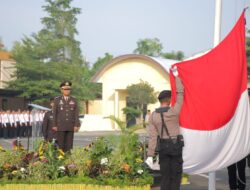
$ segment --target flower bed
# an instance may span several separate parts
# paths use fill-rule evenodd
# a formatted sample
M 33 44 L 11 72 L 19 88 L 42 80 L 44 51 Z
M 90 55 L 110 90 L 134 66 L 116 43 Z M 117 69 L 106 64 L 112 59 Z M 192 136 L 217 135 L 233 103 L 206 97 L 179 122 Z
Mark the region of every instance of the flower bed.
M 57 147 L 55 143 L 50 143 L 43 141 L 38 142 L 34 152 L 27 152 L 22 148 L 16 147 L 11 151 L 0 150 L 0 184 L 0 188 L 9 189 L 24 189 L 26 190 L 32 187 L 35 189 L 40 189 L 40 187 L 47 187 L 44 189 L 66 189 L 66 187 L 74 186 L 74 189 L 129 189 L 150 189 L 150 185 L 153 181 L 152 177 L 144 166 L 143 161 L 143 147 L 139 140 L 138 136 L 129 130 L 123 130 L 121 135 L 115 136 L 102 137 L 97 139 L 87 147 L 73 149 L 71 154 L 65 154 Z
M 6 184 L 8 185 L 4 185 L 0 186 L 0 189 L 9 190 L 59 190 L 57 189 L 64 190 L 106 190 L 150 190 L 150 185 L 141 186 L 137 186 L 119 187 L 106 186 L 94 185 L 76 184 Z

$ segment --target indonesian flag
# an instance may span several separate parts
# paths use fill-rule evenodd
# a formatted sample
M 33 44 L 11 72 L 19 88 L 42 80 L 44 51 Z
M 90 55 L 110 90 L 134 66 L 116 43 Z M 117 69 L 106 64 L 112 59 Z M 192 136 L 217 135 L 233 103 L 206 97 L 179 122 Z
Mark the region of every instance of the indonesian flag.
M 182 80 L 184 87 L 184 101 L 180 117 L 181 132 L 184 136 L 185 144 L 183 155 L 184 163 L 184 171 L 188 173 L 202 173 L 219 170 L 234 163 L 248 155 L 250 151 L 250 117 L 249 102 L 247 88 L 247 69 L 245 45 L 245 20 L 243 12 L 232 31 L 229 34 L 219 45 L 206 54 L 195 59 L 177 63 L 171 66 L 176 66 L 178 70 L 179 76 Z M 171 80 L 173 95 L 173 103 L 175 100 L 174 78 L 171 73 Z

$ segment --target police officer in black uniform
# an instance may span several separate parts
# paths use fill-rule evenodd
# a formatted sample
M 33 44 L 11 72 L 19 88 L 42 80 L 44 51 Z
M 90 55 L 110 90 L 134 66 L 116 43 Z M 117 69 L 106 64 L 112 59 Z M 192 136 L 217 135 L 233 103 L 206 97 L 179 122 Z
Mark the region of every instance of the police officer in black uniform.
M 79 111 L 76 99 L 71 96 L 70 97 L 72 83 L 69 81 L 65 81 L 60 84 L 60 86 L 62 95 L 54 99 L 53 116 L 54 121 L 53 122 L 53 126 L 52 130 L 57 131 L 57 141 L 59 148 L 61 148 L 64 152 L 68 152 L 69 151 L 73 148 L 73 144 L 74 132 L 78 132 L 80 127 L 79 115 Z
M 43 120 L 42 126 L 42 130 L 43 136 L 46 141 L 50 141 L 51 142 L 54 138 L 56 141 L 56 131 L 52 130 L 53 126 L 53 110 L 52 112 L 54 105 L 54 98 L 51 98 L 50 101 L 50 105 L 52 110 L 45 113 Z

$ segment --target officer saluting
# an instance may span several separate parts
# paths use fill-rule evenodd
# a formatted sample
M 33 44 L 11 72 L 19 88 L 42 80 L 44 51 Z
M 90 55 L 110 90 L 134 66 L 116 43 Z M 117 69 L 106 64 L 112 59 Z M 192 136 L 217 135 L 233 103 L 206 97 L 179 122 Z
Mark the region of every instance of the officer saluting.
M 78 131 L 80 127 L 80 122 L 78 116 L 79 116 L 79 112 L 77 103 L 76 99 L 70 96 L 72 83 L 68 81 L 63 81 L 60 85 L 62 96 L 57 97 L 54 99 L 53 116 L 54 121 L 53 122 L 53 126 L 52 130 L 57 131 L 57 140 L 59 148 L 61 148 L 64 152 L 68 152 L 73 146 L 73 142 L 74 132 Z

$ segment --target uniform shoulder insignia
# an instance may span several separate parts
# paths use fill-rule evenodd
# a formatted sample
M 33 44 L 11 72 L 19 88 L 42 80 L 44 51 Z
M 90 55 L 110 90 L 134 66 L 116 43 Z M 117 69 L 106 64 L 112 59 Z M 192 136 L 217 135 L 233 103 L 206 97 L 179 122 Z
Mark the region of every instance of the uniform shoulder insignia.
M 53 99 L 57 100 L 63 98 L 61 97 L 63 96 L 58 96 Z
M 159 107 L 161 108 L 157 108 L 155 111 L 156 113 L 160 113 L 167 112 L 169 109 L 169 107 Z
M 55 103 L 56 102 L 60 101 L 61 97 L 62 96 L 58 96 L 54 98 Z
M 72 96 L 71 97 L 72 99 L 76 101 L 76 98 Z

